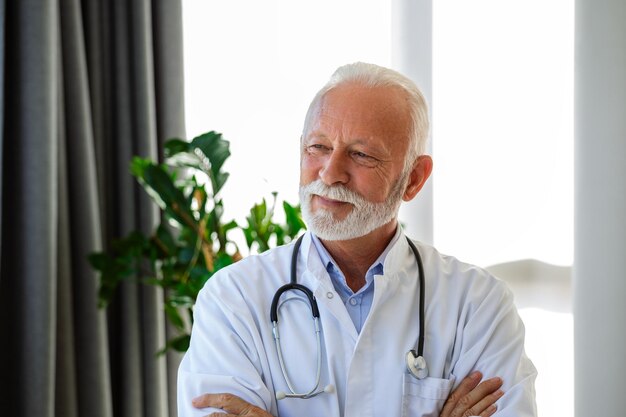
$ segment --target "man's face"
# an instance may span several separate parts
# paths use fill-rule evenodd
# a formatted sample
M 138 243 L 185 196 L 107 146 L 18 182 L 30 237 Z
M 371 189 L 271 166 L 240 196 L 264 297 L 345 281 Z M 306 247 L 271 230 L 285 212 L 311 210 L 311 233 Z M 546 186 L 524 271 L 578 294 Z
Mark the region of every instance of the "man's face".
M 395 218 L 399 204 L 404 195 L 407 176 L 403 174 L 405 159 L 409 144 L 410 118 L 404 94 L 400 89 L 386 87 L 368 88 L 348 83 L 329 91 L 317 104 L 303 138 L 300 182 L 303 213 L 310 226 L 315 220 L 322 221 L 331 232 L 344 223 L 344 229 L 355 229 L 346 234 L 346 230 L 339 231 L 339 235 L 325 238 L 346 239 L 363 235 Z M 371 223 L 365 229 L 363 221 Z M 313 230 L 324 239 L 323 233 Z

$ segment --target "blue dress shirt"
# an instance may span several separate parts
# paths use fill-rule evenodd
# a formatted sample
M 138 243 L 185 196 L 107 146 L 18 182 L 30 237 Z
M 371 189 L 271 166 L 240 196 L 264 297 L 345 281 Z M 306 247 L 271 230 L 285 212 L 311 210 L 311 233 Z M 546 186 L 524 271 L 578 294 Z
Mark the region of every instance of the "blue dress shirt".
M 318 238 L 318 237 L 312 234 L 312 240 L 323 264 L 324 264 L 333 284 L 335 290 L 342 300 L 350 317 L 351 318 L 358 333 L 360 332 L 370 311 L 373 299 L 375 282 L 374 275 L 383 275 L 384 271 L 383 267 L 385 259 L 392 246 L 400 238 L 402 228 L 398 227 L 394 236 L 386 248 L 370 267 L 366 273 L 365 280 L 366 284 L 355 293 L 347 284 L 345 277 L 330 254 Z

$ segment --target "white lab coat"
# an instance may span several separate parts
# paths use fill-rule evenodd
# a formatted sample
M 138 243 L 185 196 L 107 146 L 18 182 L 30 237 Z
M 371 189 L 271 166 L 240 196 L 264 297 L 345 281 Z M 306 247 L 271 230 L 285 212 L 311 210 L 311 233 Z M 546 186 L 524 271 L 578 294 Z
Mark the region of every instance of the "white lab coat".
M 418 380 L 407 374 L 405 360 L 407 350 L 416 349 L 418 336 L 419 292 L 417 263 L 405 238 L 401 237 L 389 252 L 384 265 L 385 275 L 376 276 L 373 302 L 362 332 L 358 334 L 319 257 L 310 237 L 306 235 L 301 246 L 298 261 L 298 282 L 310 288 L 318 301 L 322 331 L 322 362 L 321 387 L 333 383 L 336 393 L 325 393 L 311 399 L 275 399 L 276 391 L 289 392 L 280 369 L 269 316 L 271 301 L 276 290 L 290 280 L 290 266 L 293 244 L 271 250 L 259 256 L 251 256 L 217 273 L 200 293 L 195 308 L 195 318 L 190 347 L 178 370 L 178 401 L 179 417 L 203 416 L 214 410 L 196 410 L 191 405 L 191 399 L 204 393 L 230 392 L 280 417 L 363 417 L 438 416 L 449 393 L 473 370 L 480 370 L 486 376 L 503 377 L 505 395 L 499 400 L 497 417 L 524 417 L 536 415 L 534 384 L 536 370 L 524 353 L 524 328 L 514 306 L 511 293 L 504 284 L 481 269 L 440 254 L 432 247 L 415 242 L 422 256 L 425 272 L 425 356 L 429 370 L 429 378 Z M 280 333 L 285 364 L 297 392 L 307 392 L 315 381 L 316 367 L 316 345 L 309 305 L 292 300 L 284 303 L 279 311 Z M 304 298 L 299 292 L 289 291 L 281 299 Z

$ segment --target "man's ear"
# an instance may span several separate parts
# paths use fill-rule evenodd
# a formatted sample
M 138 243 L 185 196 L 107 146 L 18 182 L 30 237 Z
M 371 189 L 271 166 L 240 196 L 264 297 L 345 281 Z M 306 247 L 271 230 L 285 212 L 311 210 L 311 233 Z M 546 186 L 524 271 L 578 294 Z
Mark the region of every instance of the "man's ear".
M 403 195 L 403 201 L 411 201 L 418 193 L 420 191 L 431 174 L 433 167 L 433 163 L 432 158 L 428 155 L 422 155 L 417 158 L 409 175 L 409 181 Z

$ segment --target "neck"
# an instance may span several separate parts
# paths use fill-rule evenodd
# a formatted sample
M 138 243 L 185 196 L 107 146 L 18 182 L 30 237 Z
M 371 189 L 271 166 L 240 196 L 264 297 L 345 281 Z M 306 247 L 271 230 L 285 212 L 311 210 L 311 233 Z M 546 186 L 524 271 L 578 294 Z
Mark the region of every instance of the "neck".
M 364 236 L 354 239 L 339 241 L 320 240 L 331 255 L 344 275 L 348 286 L 355 292 L 365 285 L 365 276 L 369 268 L 385 249 L 387 247 L 394 235 L 397 227 L 397 222 L 395 219 Z

